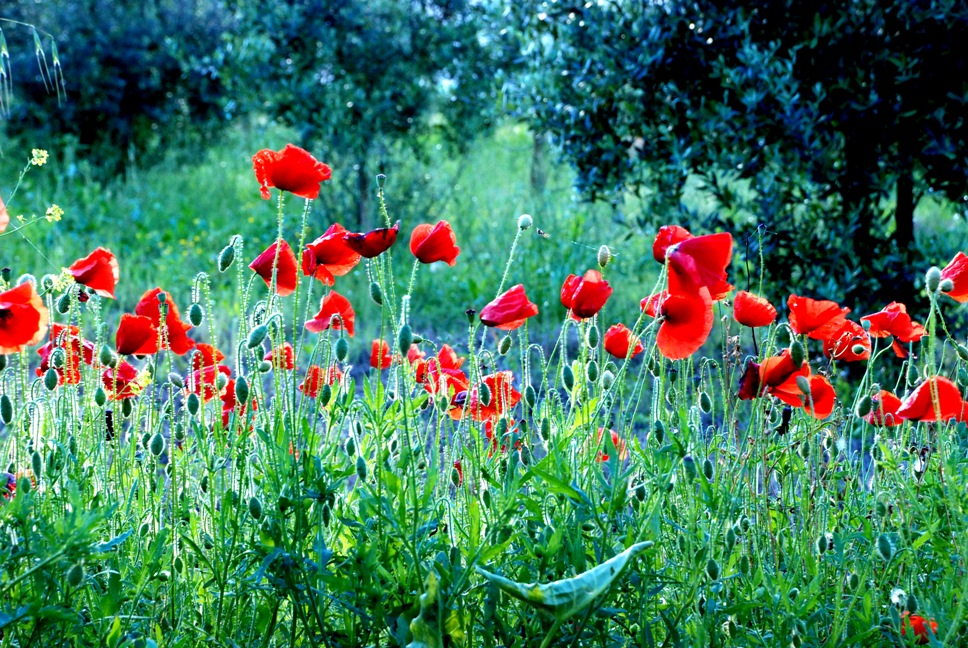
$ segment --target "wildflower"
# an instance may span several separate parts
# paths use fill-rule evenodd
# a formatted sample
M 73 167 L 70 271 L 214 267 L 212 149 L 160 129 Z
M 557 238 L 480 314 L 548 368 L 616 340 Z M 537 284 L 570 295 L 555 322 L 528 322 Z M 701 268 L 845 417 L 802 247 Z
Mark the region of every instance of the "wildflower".
M 321 299 L 319 312 L 313 318 L 305 323 L 305 327 L 309 332 L 318 333 L 331 327 L 335 330 L 346 330 L 349 335 L 353 337 L 355 322 L 355 313 L 350 303 L 345 297 L 334 291 L 330 291 Z
M 775 321 L 777 314 L 776 308 L 766 299 L 745 291 L 739 291 L 734 300 L 734 317 L 741 325 L 754 328 L 768 326 Z
M 221 361 L 225 359 L 225 355 L 218 349 L 211 344 L 203 343 L 197 344 L 191 358 L 192 371 L 198 371 L 204 368 L 217 366 Z
M 300 391 L 310 398 L 317 398 L 324 384 L 333 385 L 340 383 L 342 379 L 343 375 L 342 371 L 334 365 L 328 369 L 324 369 L 317 365 L 310 365 L 303 381 L 298 387 Z
M 945 377 L 935 376 L 921 383 L 910 395 L 906 397 L 896 411 L 897 417 L 907 420 L 928 422 L 945 421 L 955 418 L 961 419 L 965 410 L 965 405 L 959 389 L 955 383 Z
M 258 405 L 257 400 L 253 397 L 239 407 L 236 392 L 236 380 L 230 379 L 220 394 L 222 419 L 222 424 L 223 428 L 228 428 L 233 413 L 237 413 L 239 419 L 244 419 L 250 408 L 254 411 L 258 410 Z M 251 423 L 248 429 L 252 429 L 253 425 Z
M 511 371 L 501 371 L 482 377 L 482 384 L 486 386 L 490 394 L 490 398 L 486 406 L 482 401 L 480 387 L 475 387 L 467 397 L 467 410 L 473 419 L 480 422 L 503 417 L 520 402 L 522 396 L 513 386 L 513 375 Z M 460 417 L 459 412 L 456 418 Z
M 454 266 L 461 249 L 456 244 L 456 237 L 450 224 L 446 220 L 441 220 L 435 225 L 421 224 L 414 228 L 410 241 L 410 249 L 413 255 L 422 263 L 427 264 L 442 260 L 450 266 Z
M 348 232 L 344 234 L 344 241 L 350 249 L 366 258 L 375 258 L 391 247 L 395 243 L 399 230 L 400 225 L 398 221 L 394 226 L 387 228 L 380 228 L 364 233 L 356 233 Z
M 48 152 L 43 149 L 38 149 L 34 148 L 36 149 L 32 149 L 31 155 L 30 164 L 34 166 L 43 166 L 47 162 L 48 158 Z
M 133 354 L 138 355 L 150 355 L 158 352 L 158 330 L 150 317 L 124 313 L 121 317 L 116 334 L 116 348 L 119 355 Z
M 644 348 L 641 341 L 633 335 L 631 330 L 627 328 L 624 324 L 620 323 L 612 326 L 607 330 L 604 336 L 604 350 L 616 358 L 621 359 L 629 357 L 629 352 L 631 349 L 631 358 L 643 352 Z
M 833 411 L 836 395 L 833 387 L 827 378 L 821 375 L 812 375 L 808 378 L 809 384 L 809 395 L 804 394 L 802 405 L 806 412 L 815 418 L 820 419 L 824 419 L 830 416 Z
M 943 292 L 960 303 L 968 302 L 968 257 L 962 252 L 958 252 L 951 262 L 941 270 L 941 280 L 949 280 L 953 283 L 951 289 Z
M 192 371 L 187 375 L 185 394 L 195 393 L 203 402 L 208 402 L 216 397 L 224 396 L 226 387 L 231 371 L 227 366 L 223 365 L 208 364 Z M 227 378 L 220 380 L 220 375 Z
M 307 199 L 314 199 L 318 197 L 321 183 L 331 178 L 331 170 L 329 166 L 318 161 L 307 151 L 288 143 L 283 150 L 277 152 L 267 149 L 260 150 L 252 158 L 254 171 L 260 186 L 260 192 L 263 199 L 269 199 L 271 195 L 268 188 L 273 187 Z
M 64 353 L 64 365 L 55 368 L 59 378 L 59 384 L 79 384 L 81 380 L 80 366 L 82 362 L 92 366 L 95 347 L 93 342 L 81 338 L 79 328 L 75 326 L 66 326 L 56 323 L 51 326 L 50 333 L 50 340 L 38 349 L 41 360 L 40 366 L 35 370 L 38 376 L 44 375 L 51 366 L 51 355 L 55 349 L 62 349 Z
M 718 300 L 725 296 L 733 287 L 726 281 L 726 268 L 732 260 L 732 235 L 726 232 L 689 238 L 681 241 L 668 249 L 666 253 L 669 270 L 669 292 L 680 292 L 694 294 L 702 287 L 707 288 L 711 299 Z
M 660 228 L 652 246 L 653 256 L 656 261 L 661 264 L 665 264 L 667 252 L 670 247 L 693 236 L 686 228 L 674 225 L 667 225 Z
M 9 500 L 14 498 L 16 494 L 17 480 L 16 476 L 9 472 L 0 473 L 0 495 L 5 499 Z
M 650 310 L 663 318 L 656 339 L 656 343 L 662 355 L 671 360 L 676 360 L 686 358 L 699 349 L 707 338 L 712 328 L 713 320 L 712 302 L 707 288 L 702 285 L 695 294 L 669 294 L 663 299 L 653 300 L 654 296 L 642 301 L 642 307 L 648 314 Z
M 600 311 L 613 291 L 608 282 L 603 280 L 600 271 L 590 269 L 581 277 L 571 274 L 565 281 L 561 290 L 561 301 L 564 306 L 571 311 L 572 317 L 577 320 L 592 317 Z
M 913 322 L 904 304 L 893 302 L 878 312 L 861 318 L 861 322 L 869 322 L 869 336 L 880 338 L 891 336 L 895 338 L 892 344 L 895 355 L 905 359 L 908 355 L 907 349 L 900 343 L 910 343 L 918 340 L 927 333 L 923 325 Z
M 361 258 L 360 254 L 347 245 L 344 237 L 347 231 L 342 225 L 337 223 L 330 226 L 324 234 L 306 246 L 303 251 L 301 264 L 303 275 L 308 276 L 313 276 L 327 285 L 333 286 L 336 276 L 342 276 L 350 272 L 359 262 Z
M 618 433 L 614 430 L 608 429 L 612 444 L 618 452 L 618 457 L 620 461 L 624 461 L 628 456 L 627 446 L 625 440 L 621 439 Z M 596 460 L 599 462 L 606 462 L 610 460 L 610 455 L 603 451 L 599 451 Z M 605 428 L 599 427 L 597 431 L 596 445 L 601 446 Z
M 370 358 L 370 366 L 377 369 L 381 370 L 389 368 L 392 363 L 392 357 L 389 345 L 385 340 L 373 340 Z
M 159 288 L 154 288 L 144 293 L 135 308 L 135 314 L 150 318 L 156 329 L 161 329 L 159 294 L 164 294 L 167 311 L 165 325 L 167 329 L 165 339 L 162 348 L 168 348 L 177 355 L 183 355 L 196 346 L 195 341 L 187 336 L 187 331 L 192 327 L 190 323 L 181 321 L 178 309 L 170 295 Z
M 457 481 L 456 486 L 459 487 L 462 485 L 464 478 L 462 467 L 462 463 L 460 459 L 453 462 L 454 471 L 456 472 L 457 476 Z
M 36 344 L 46 335 L 48 329 L 49 313 L 31 282 L 26 282 L 0 293 L 0 354 L 19 353 L 28 346 Z
M 53 204 L 47 208 L 45 214 L 45 218 L 48 223 L 59 222 L 63 216 L 64 212 L 62 208 L 55 204 Z
M 901 405 L 901 401 L 896 395 L 889 391 L 885 390 L 880 390 L 878 394 L 871 399 L 872 403 L 871 411 L 864 417 L 866 421 L 877 426 L 898 426 L 903 424 L 903 420 L 896 414 Z
M 146 375 L 140 374 L 134 366 L 124 361 L 120 361 L 115 368 L 107 368 L 102 375 L 102 383 L 109 396 L 113 400 L 120 400 L 137 397 L 147 385 L 150 379 Z
M 293 370 L 295 365 L 294 362 L 294 350 L 292 346 L 289 342 L 285 342 L 281 345 L 276 347 L 264 355 L 264 361 L 271 361 L 271 366 L 275 369 Z
M 790 295 L 787 302 L 789 313 L 789 322 L 791 327 L 797 334 L 806 335 L 812 339 L 821 340 L 827 339 L 839 331 L 850 309 L 841 307 L 833 301 L 825 300 L 817 300 L 810 298 Z
M 68 269 L 68 273 L 80 284 L 86 286 L 103 297 L 115 298 L 114 290 L 119 279 L 119 266 L 117 260 L 113 254 L 103 247 L 99 247 L 87 256 L 74 262 Z
M 928 620 L 921 616 L 916 614 L 912 614 L 908 611 L 904 611 L 902 615 L 902 622 L 901 635 L 905 637 L 909 626 L 913 632 L 916 639 L 916 643 L 920 645 L 929 644 L 931 635 L 936 635 L 939 626 L 937 622 L 933 619 Z M 927 627 L 930 626 L 930 634 Z
M 480 320 L 485 326 L 496 327 L 502 330 L 513 330 L 521 326 L 529 318 L 539 313 L 537 305 L 529 301 L 522 284 L 518 284 L 494 299 L 480 311 Z
M 283 298 L 293 293 L 297 286 L 298 282 L 296 257 L 292 249 L 285 240 L 281 239 L 271 245 L 253 260 L 249 267 L 264 280 L 267 286 L 272 286 L 273 270 L 275 265 L 276 293 Z
M 869 359 L 872 347 L 869 335 L 860 324 L 845 319 L 839 329 L 823 341 L 823 352 L 826 357 L 850 362 L 861 361 Z

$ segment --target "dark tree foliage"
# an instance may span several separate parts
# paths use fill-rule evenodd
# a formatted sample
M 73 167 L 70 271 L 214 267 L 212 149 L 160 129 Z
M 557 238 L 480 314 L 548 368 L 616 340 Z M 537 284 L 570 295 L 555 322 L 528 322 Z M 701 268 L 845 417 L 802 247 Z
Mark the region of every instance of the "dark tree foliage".
M 717 208 L 708 214 L 679 214 L 697 227 L 745 227 L 756 253 L 754 226 L 764 235 L 765 258 L 774 279 L 837 297 L 848 296 L 865 303 L 913 293 L 914 208 L 926 191 L 961 203 L 968 192 L 968 7 L 961 0 L 854 0 L 846 2 L 802 2 L 798 0 L 749 0 L 630 2 L 616 0 L 586 3 L 551 0 L 514 5 L 517 33 L 542 46 L 532 47 L 531 118 L 537 128 L 552 132 L 578 173 L 579 188 L 589 197 L 616 196 L 622 191 L 651 192 L 654 221 L 674 218 L 687 177 L 697 174 Z
M 37 62 L 31 30 L 7 28 L 13 71 L 24 76 L 13 80 L 9 122 L 11 130 L 33 129 L 54 137 L 72 136 L 105 174 L 115 173 L 134 160 L 144 162 L 168 140 L 191 133 L 207 133 L 227 120 L 236 105 L 225 72 L 236 18 L 217 0 L 147 0 L 141 3 L 124 0 L 12 0 L 0 9 L 2 17 L 31 24 L 50 32 L 57 47 L 65 91 L 62 96 L 51 90 L 50 76 Z
M 263 90 L 263 110 L 300 131 L 303 144 L 325 146 L 324 158 L 337 170 L 333 181 L 350 179 L 355 185 L 357 220 L 362 223 L 367 213 L 371 178 L 386 169 L 395 152 L 403 149 L 408 157 L 421 155 L 421 139 L 434 132 L 457 150 L 490 125 L 495 106 L 494 53 L 482 35 L 481 8 L 467 0 L 288 0 L 247 6 L 248 24 L 266 35 L 268 55 L 257 75 L 257 82 Z

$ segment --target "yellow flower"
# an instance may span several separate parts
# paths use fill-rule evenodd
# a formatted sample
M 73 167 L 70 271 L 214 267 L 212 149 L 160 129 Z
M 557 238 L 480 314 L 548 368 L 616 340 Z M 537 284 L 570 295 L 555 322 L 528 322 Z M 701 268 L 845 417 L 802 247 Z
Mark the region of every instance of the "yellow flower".
M 32 156 L 30 162 L 31 165 L 38 166 L 42 166 L 47 162 L 48 158 L 48 152 L 43 149 L 32 149 Z
M 64 213 L 62 209 L 56 204 L 52 204 L 46 211 L 45 217 L 48 222 L 53 222 L 60 221 L 62 216 Z

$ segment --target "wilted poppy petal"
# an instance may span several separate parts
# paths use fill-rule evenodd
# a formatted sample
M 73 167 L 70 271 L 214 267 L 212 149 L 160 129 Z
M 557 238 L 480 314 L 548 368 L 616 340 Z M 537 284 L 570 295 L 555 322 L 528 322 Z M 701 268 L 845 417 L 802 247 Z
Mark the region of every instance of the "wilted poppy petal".
M 265 281 L 266 285 L 271 287 L 274 267 L 276 276 L 276 291 L 278 295 L 283 297 L 291 294 L 295 291 L 298 281 L 297 264 L 295 255 L 292 249 L 285 240 L 281 239 L 271 245 L 248 266 L 254 271 Z
M 775 321 L 777 314 L 776 308 L 766 299 L 745 291 L 739 291 L 734 300 L 734 318 L 742 325 L 754 328 L 768 326 Z
M 321 183 L 331 178 L 331 170 L 329 166 L 316 160 L 308 151 L 288 143 L 283 150 L 277 152 L 267 149 L 260 150 L 252 158 L 254 172 L 259 183 L 262 198 L 269 199 L 271 194 L 269 188 L 273 187 L 307 199 L 314 199 L 318 197 Z
M 629 356 L 629 352 L 631 348 L 631 358 L 645 351 L 642 342 L 623 324 L 619 323 L 612 326 L 607 330 L 604 336 L 604 350 L 616 358 L 623 359 Z
M 958 252 L 952 260 L 941 272 L 941 280 L 950 279 L 953 284 L 952 290 L 943 293 L 961 303 L 968 301 L 968 257 L 962 252 Z
M 685 228 L 675 225 L 668 225 L 660 227 L 653 244 L 652 249 L 654 259 L 661 264 L 665 264 L 668 248 L 682 241 L 692 238 L 692 234 Z
M 599 271 L 590 269 L 581 278 L 571 274 L 563 284 L 561 291 L 561 300 L 563 305 L 572 312 L 573 319 L 583 319 L 592 317 L 598 313 L 612 293 L 612 288 L 602 277 Z
M 889 391 L 880 389 L 879 393 L 872 398 L 872 407 L 870 412 L 865 416 L 865 420 L 873 425 L 882 426 L 898 426 L 903 424 L 903 420 L 896 414 L 901 405 L 901 401 L 896 395 Z
M 743 375 L 741 376 L 739 390 L 737 395 L 740 400 L 750 400 L 762 396 L 760 385 L 760 373 L 761 365 L 750 359 L 747 363 Z
M 116 334 L 116 343 L 117 353 L 121 355 L 149 355 L 157 353 L 159 349 L 158 342 L 158 330 L 150 317 L 124 313 L 121 318 Z
M 789 313 L 789 322 L 792 329 L 798 334 L 807 335 L 812 339 L 823 340 L 837 333 L 850 310 L 849 308 L 841 308 L 837 303 L 827 300 L 816 300 L 812 298 L 790 295 L 787 302 Z
M 104 247 L 99 247 L 87 256 L 74 262 L 68 269 L 68 273 L 72 275 L 77 283 L 88 287 L 103 297 L 116 298 L 114 293 L 119 277 L 119 265 L 114 255 Z
M 354 335 L 355 313 L 350 303 L 345 297 L 334 291 L 331 291 L 321 299 L 319 311 L 313 318 L 305 323 L 305 327 L 309 332 L 318 333 L 331 327 L 335 330 L 345 329 L 350 336 Z
M 482 309 L 479 316 L 482 323 L 487 326 L 494 327 L 504 330 L 512 330 L 518 328 L 529 318 L 538 314 L 537 305 L 529 301 L 522 284 L 518 284 L 497 297 Z
M 384 252 L 395 243 L 399 231 L 400 223 L 398 222 L 390 228 L 380 228 L 364 233 L 344 233 L 344 241 L 350 249 L 366 258 L 375 258 Z
M 0 294 L 0 354 L 19 353 L 29 346 L 39 343 L 47 335 L 49 316 L 49 312 L 31 282 L 24 282 Z
M 701 347 L 711 331 L 713 322 L 712 302 L 707 288 L 701 287 L 696 295 L 678 294 L 669 295 L 661 304 L 659 311 L 663 318 L 656 339 L 657 345 L 662 355 L 671 360 L 683 359 L 691 355 Z
M 897 416 L 906 420 L 930 422 L 937 421 L 945 421 L 955 418 L 961 419 L 965 411 L 966 405 L 956 384 L 944 377 L 936 376 L 923 382 L 908 396 L 903 401 L 897 411 Z
M 435 225 L 421 224 L 414 228 L 410 241 L 410 249 L 414 256 L 421 262 L 427 264 L 439 261 L 443 261 L 453 267 L 461 249 L 456 244 L 456 237 L 450 224 L 443 219 Z

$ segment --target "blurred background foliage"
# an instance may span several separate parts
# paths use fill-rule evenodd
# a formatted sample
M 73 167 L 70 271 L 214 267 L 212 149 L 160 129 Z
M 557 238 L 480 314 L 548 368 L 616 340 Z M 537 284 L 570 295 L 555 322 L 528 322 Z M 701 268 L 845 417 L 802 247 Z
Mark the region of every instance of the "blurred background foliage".
M 334 167 L 334 180 L 314 208 L 314 236 L 336 219 L 354 229 L 376 225 L 375 174 L 387 173 L 391 215 L 405 219 L 404 228 L 443 217 L 452 221 L 473 261 L 419 287 L 436 292 L 427 319 L 441 326 L 461 320 L 465 307 L 485 302 L 499 277 L 518 213 L 529 212 L 552 239 L 528 238 L 518 280 L 532 282 L 552 321 L 558 320 L 557 289 L 565 275 L 593 266 L 596 246 L 607 242 L 617 253 L 618 297 L 631 314 L 656 274 L 648 249 L 657 226 L 674 221 L 700 232 L 724 229 L 735 233 L 738 255 L 732 276 L 740 287 L 754 286 L 761 251 L 767 268 L 766 294 L 779 303 L 791 291 L 844 301 L 858 310 L 917 297 L 924 269 L 967 247 L 968 150 L 968 6 L 955 0 L 917 0 L 799 3 L 792 0 L 643 3 L 605 0 L 591 2 L 349 1 L 157 0 L 134 4 L 118 0 L 11 0 L 0 9 L 4 150 L 0 196 L 9 196 L 27 150 L 41 145 L 52 152 L 54 169 L 29 175 L 10 210 L 41 213 L 53 201 L 66 209 L 65 221 L 32 239 L 56 265 L 65 265 L 94 245 L 114 246 L 125 268 L 143 276 L 126 298 L 135 299 L 148 284 L 183 282 L 201 267 L 182 258 L 210 258 L 233 231 L 243 230 L 255 253 L 272 239 L 273 207 L 258 200 L 248 159 L 256 149 L 298 142 Z M 2 253 L 25 264 L 36 252 L 9 237 Z M 132 267 L 146 255 L 171 260 L 161 278 L 150 266 Z

